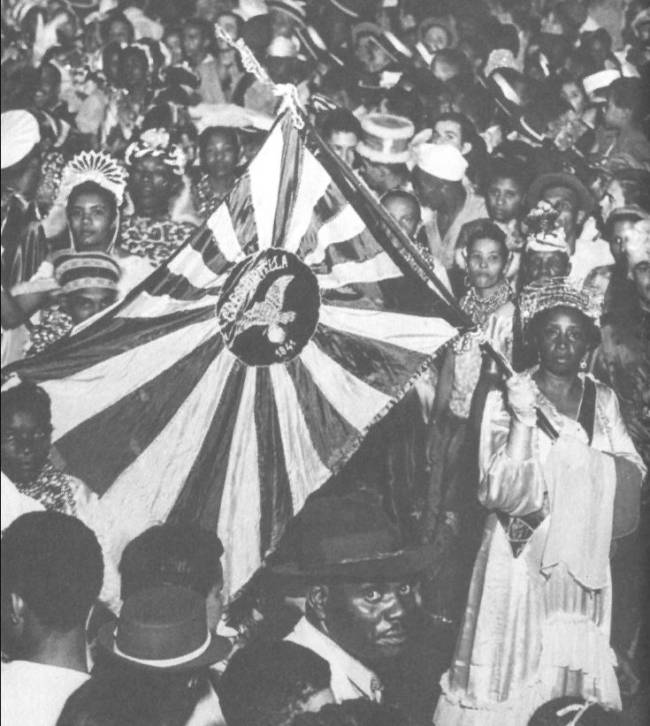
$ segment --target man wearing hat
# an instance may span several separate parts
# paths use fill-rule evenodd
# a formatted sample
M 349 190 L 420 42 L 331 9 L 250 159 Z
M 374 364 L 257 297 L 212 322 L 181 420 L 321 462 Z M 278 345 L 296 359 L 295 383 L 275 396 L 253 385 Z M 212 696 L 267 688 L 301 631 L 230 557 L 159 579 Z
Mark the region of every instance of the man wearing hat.
M 174 585 L 164 585 L 140 590 L 125 599 L 117 624 L 109 622 L 100 628 L 98 636 L 98 678 L 109 676 L 109 681 L 115 684 L 115 698 L 130 698 L 146 712 L 153 708 L 159 711 L 162 723 L 191 723 L 203 726 L 220 722 L 217 701 L 211 718 L 203 717 L 188 721 L 208 685 L 208 668 L 225 658 L 230 650 L 229 642 L 211 632 L 207 624 L 206 601 L 201 594 L 185 587 Z M 157 703 L 147 703 L 152 698 L 151 691 L 157 691 Z
M 576 242 L 579 237 L 583 224 L 596 205 L 595 199 L 583 183 L 574 175 L 564 172 L 553 172 L 539 175 L 532 183 L 528 192 L 528 203 L 530 208 L 534 208 L 540 201 L 547 203 L 558 213 L 558 223 L 563 227 L 566 241 L 571 255 L 575 252 Z
M 377 672 L 387 673 L 414 645 L 415 624 L 420 613 L 417 590 L 420 573 L 431 564 L 433 553 L 429 547 L 407 547 L 397 529 L 388 519 L 377 498 L 367 491 L 340 497 L 316 497 L 309 500 L 294 522 L 294 529 L 289 534 L 294 561 L 270 566 L 275 575 L 304 586 L 306 594 L 305 614 L 286 639 L 314 651 L 329 663 L 331 671 L 331 688 L 337 702 L 358 698 L 382 702 L 389 683 L 383 683 Z M 422 696 L 431 694 L 435 688 L 434 675 L 428 687 L 416 684 L 418 677 L 404 677 L 407 670 L 400 667 L 400 680 L 406 680 Z M 435 658 L 429 653 L 419 673 L 427 672 Z M 424 628 L 416 634 L 419 640 L 424 637 Z
M 476 219 L 488 217 L 487 209 L 483 198 L 473 193 L 463 182 L 468 163 L 459 150 L 452 145 L 424 143 L 417 147 L 415 155 L 416 165 L 413 171 L 413 183 L 416 195 L 423 207 L 423 215 L 426 231 L 435 254 L 448 270 L 453 266 L 455 245 L 463 225 Z
M 407 163 L 411 156 L 409 145 L 415 131 L 414 126 L 409 119 L 392 114 L 372 113 L 361 118 L 362 138 L 356 149 L 362 163 L 362 173 L 369 187 L 379 195 L 395 190 L 411 191 Z

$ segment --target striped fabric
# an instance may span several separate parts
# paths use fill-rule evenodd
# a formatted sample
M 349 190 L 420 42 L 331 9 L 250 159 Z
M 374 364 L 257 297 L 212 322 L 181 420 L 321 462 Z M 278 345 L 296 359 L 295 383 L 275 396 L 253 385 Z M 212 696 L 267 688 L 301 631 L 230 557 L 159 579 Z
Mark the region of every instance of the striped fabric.
M 407 278 L 396 263 L 394 251 L 383 249 L 362 220 L 374 212 L 341 191 L 286 115 L 277 122 L 268 139 L 228 197 L 190 241 L 119 304 L 43 354 L 15 365 L 13 371 L 42 385 L 53 399 L 54 444 L 71 474 L 80 478 L 99 494 L 100 515 L 115 559 L 129 540 L 151 524 L 165 520 L 194 521 L 217 531 L 225 546 L 224 567 L 227 591 L 238 591 L 277 542 L 288 519 L 301 508 L 307 496 L 325 482 L 351 456 L 367 431 L 403 394 L 434 353 L 457 333 L 451 313 L 417 277 Z

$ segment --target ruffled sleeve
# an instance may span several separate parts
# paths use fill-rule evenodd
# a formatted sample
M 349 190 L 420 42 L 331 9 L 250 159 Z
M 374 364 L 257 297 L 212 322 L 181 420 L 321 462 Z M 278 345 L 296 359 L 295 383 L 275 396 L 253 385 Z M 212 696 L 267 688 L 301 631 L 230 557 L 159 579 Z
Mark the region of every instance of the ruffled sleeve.
M 523 516 L 541 510 L 544 502 L 545 484 L 539 463 L 535 457 L 520 461 L 510 458 L 507 452 L 507 443 L 510 429 L 511 417 L 505 406 L 503 394 L 499 391 L 491 391 L 487 397 L 481 426 L 479 456 L 479 500 L 486 508 L 500 511 L 512 516 Z M 537 432 L 533 431 L 532 436 L 536 438 Z

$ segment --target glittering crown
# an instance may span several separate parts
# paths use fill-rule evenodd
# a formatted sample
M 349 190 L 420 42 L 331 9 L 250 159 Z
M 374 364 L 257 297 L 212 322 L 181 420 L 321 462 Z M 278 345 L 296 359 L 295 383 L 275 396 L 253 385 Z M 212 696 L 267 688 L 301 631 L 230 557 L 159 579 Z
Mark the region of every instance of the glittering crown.
M 110 192 L 115 198 L 118 209 L 122 205 L 127 179 L 126 171 L 112 156 L 100 151 L 83 151 L 76 155 L 63 169 L 57 201 L 60 205 L 65 206 L 73 189 L 81 184 L 88 182 L 93 182 Z

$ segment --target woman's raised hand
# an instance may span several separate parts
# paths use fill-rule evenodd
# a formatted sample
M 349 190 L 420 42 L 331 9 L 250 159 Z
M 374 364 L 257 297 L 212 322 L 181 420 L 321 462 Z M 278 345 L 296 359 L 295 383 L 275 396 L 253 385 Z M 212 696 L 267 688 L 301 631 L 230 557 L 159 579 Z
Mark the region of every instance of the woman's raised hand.
M 528 426 L 535 426 L 536 420 L 536 406 L 538 391 L 537 386 L 529 374 L 514 374 L 506 380 L 508 404 L 512 414 L 516 420 Z

